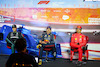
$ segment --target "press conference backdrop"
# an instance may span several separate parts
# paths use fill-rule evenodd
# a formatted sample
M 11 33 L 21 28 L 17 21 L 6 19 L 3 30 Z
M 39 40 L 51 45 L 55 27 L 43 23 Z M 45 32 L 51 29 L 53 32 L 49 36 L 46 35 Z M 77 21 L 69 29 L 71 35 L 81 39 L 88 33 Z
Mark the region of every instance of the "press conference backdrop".
M 88 47 L 89 51 L 89 59 L 94 60 L 100 60 L 100 35 L 94 35 L 93 31 L 94 32 L 100 32 L 100 1 L 98 0 L 95 1 L 91 0 L 0 0 L 0 27 L 2 27 L 4 25 L 12 26 L 10 25 L 15 24 L 19 27 L 23 24 L 25 28 L 31 30 L 31 34 L 35 34 L 39 36 L 43 33 L 41 32 L 47 29 L 46 28 L 49 24 L 52 28 L 52 31 L 57 33 L 56 43 L 59 43 L 61 45 L 62 57 L 65 58 L 69 58 L 69 53 L 66 51 L 71 49 L 69 45 L 71 36 L 71 34 L 75 32 L 75 29 L 77 25 L 81 25 L 83 29 L 82 32 L 84 34 L 89 37 Z M 76 58 L 77 58 L 77 56 L 73 57 Z

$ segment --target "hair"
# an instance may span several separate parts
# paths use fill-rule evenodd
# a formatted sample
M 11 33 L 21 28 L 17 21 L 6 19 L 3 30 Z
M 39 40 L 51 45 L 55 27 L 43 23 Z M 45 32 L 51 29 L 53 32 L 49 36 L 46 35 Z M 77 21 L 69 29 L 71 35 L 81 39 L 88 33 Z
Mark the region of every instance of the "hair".
M 26 47 L 26 39 L 24 38 L 19 38 L 21 39 L 17 39 L 15 45 L 15 49 L 19 52 L 23 51 Z
M 46 26 L 48 27 L 46 28 L 51 30 L 51 26 Z
M 14 24 L 13 23 L 12 28 L 16 28 L 18 27 Z

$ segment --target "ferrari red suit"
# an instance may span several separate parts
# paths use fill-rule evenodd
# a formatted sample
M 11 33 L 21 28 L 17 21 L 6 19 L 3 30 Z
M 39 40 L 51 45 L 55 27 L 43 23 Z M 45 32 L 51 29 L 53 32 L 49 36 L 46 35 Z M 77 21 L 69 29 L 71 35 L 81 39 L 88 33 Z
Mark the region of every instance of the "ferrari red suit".
M 84 35 L 80 33 L 74 33 L 71 38 L 71 42 L 70 43 L 71 49 L 73 49 L 74 51 L 74 49 L 78 51 L 79 55 L 79 59 L 77 60 L 82 61 L 82 56 L 83 52 L 82 47 L 85 46 L 87 41 L 86 42 L 86 38 L 85 35 Z

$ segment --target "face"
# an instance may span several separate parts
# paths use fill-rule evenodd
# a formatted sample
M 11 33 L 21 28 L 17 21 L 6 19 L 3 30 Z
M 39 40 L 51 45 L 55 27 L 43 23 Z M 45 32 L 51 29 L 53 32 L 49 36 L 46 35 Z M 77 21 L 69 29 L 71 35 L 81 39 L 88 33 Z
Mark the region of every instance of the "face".
M 46 30 L 47 34 L 51 33 L 51 29 L 49 28 Z
M 16 32 L 17 30 L 17 28 L 12 28 L 13 32 Z
M 77 33 L 81 33 L 81 29 L 77 28 L 76 31 Z

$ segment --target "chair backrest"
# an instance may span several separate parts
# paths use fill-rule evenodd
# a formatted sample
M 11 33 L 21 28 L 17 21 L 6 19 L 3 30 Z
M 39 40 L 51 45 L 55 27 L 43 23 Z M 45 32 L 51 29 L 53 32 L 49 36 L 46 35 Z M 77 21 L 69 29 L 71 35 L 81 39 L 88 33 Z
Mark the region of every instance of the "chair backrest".
M 56 39 L 56 35 L 54 35 L 54 39 Z
M 53 46 L 54 47 L 55 47 L 55 43 L 54 45 L 50 45 L 44 46 L 46 47 L 42 50 L 47 51 L 51 51 Z M 49 49 L 49 47 L 50 47 L 50 48 Z
M 51 51 L 53 49 L 51 48 L 45 48 L 42 50 L 47 51 Z
M 12 67 L 33 67 L 33 65 L 31 64 L 27 64 L 21 63 L 23 64 L 18 63 L 14 63 L 13 62 Z

